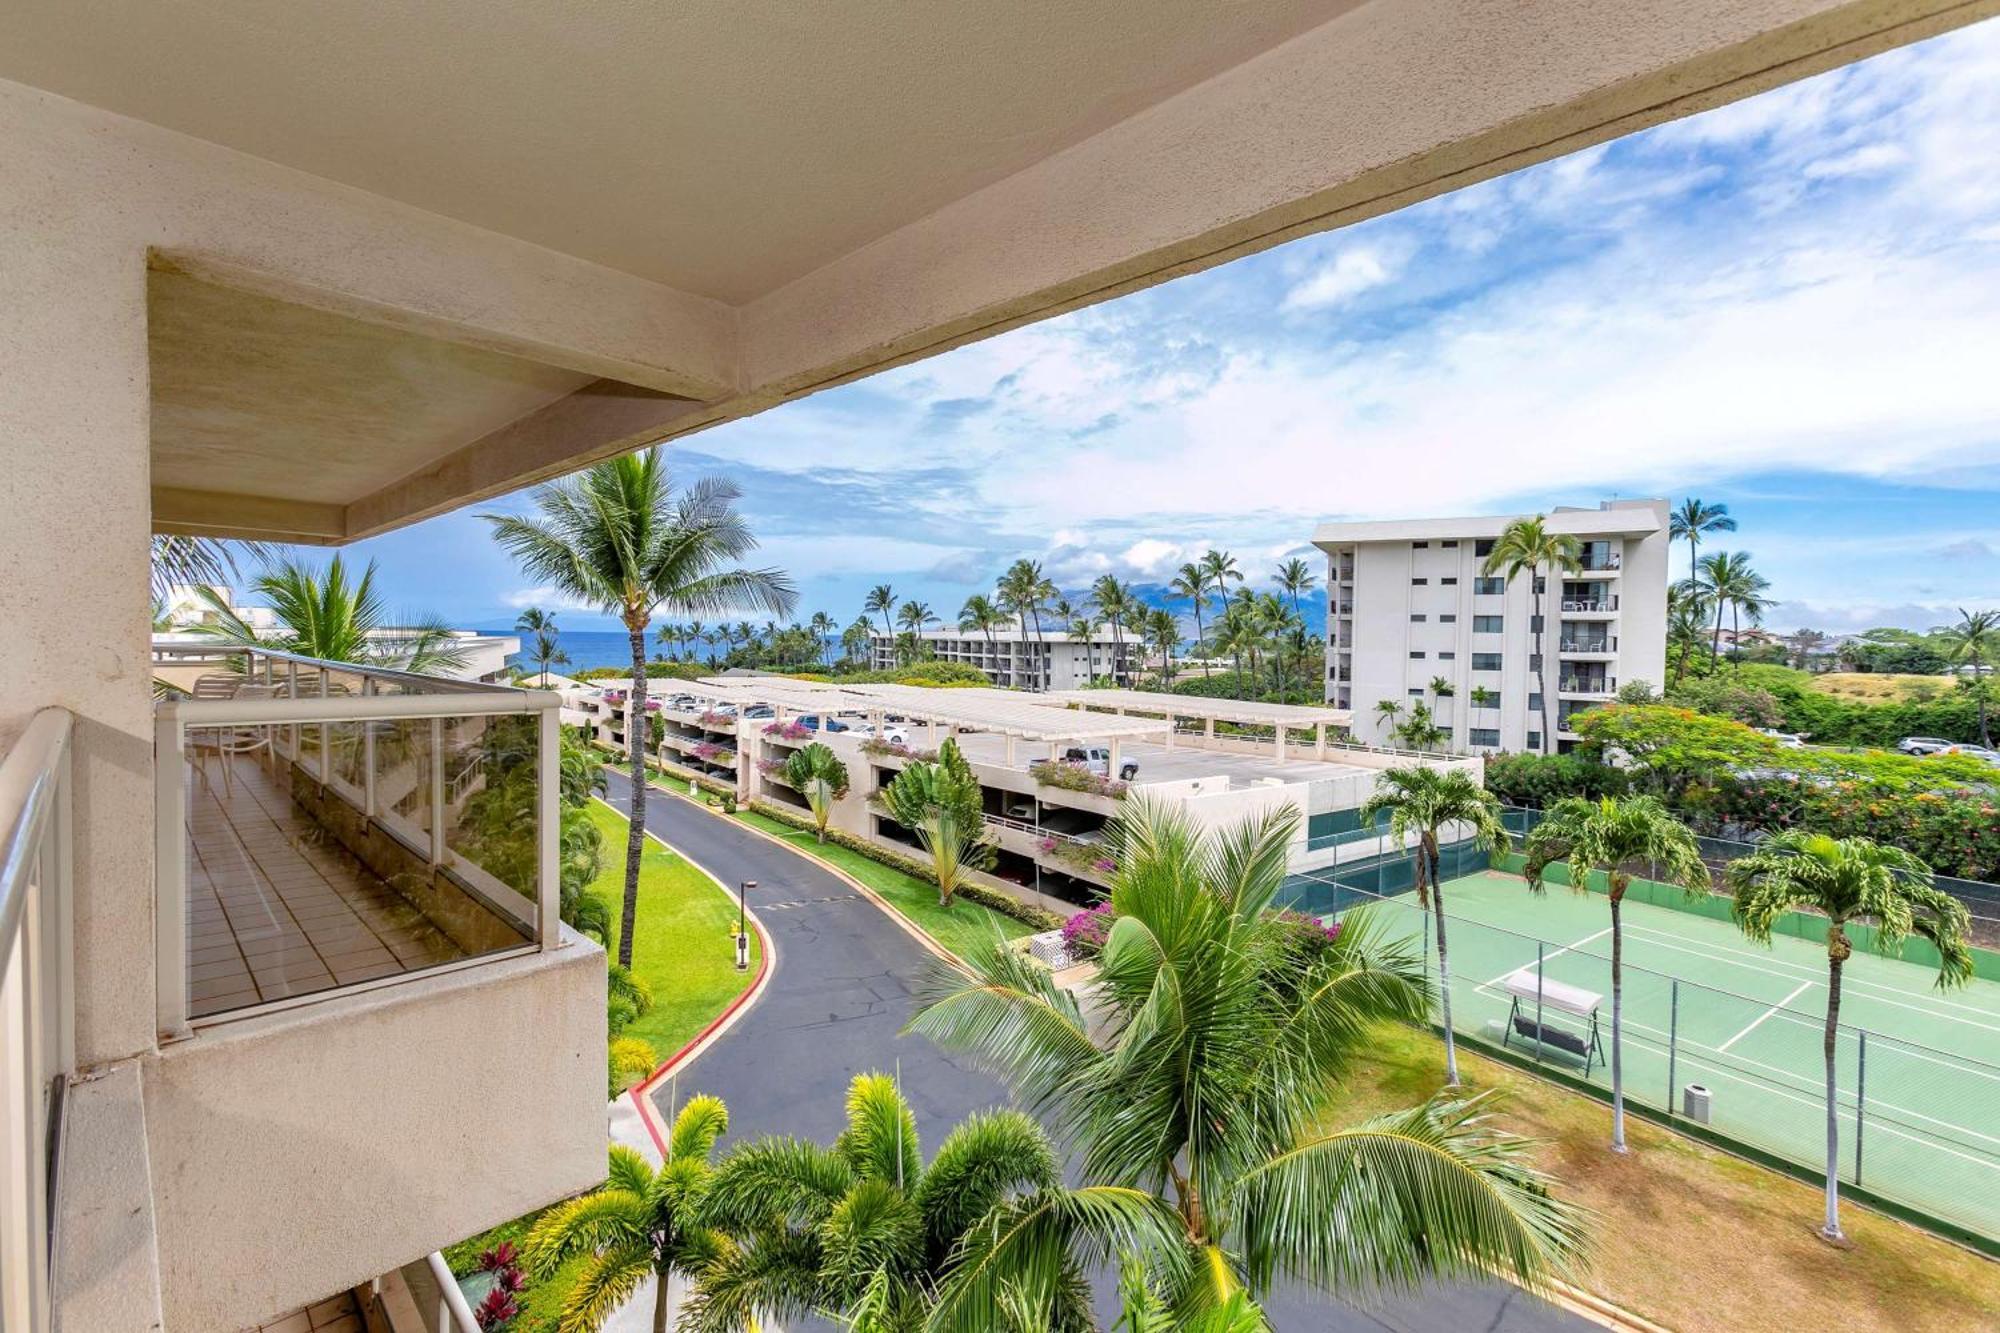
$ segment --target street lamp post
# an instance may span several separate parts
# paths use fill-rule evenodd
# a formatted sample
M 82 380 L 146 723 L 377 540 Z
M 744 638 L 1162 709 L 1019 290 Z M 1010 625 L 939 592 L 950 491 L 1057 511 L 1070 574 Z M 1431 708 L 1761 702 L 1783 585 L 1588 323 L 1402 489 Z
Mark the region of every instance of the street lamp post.
M 741 881 L 739 891 L 739 926 L 736 936 L 736 971 L 747 972 L 749 965 L 749 955 L 747 929 L 747 892 L 756 887 L 756 881 Z

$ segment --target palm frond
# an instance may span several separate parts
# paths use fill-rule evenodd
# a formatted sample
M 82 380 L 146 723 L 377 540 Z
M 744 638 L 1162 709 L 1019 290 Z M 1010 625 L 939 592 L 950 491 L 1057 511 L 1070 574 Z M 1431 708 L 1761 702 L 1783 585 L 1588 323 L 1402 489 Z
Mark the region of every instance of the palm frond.
M 583 1266 L 562 1308 L 557 1325 L 558 1333 L 598 1333 L 616 1310 L 632 1298 L 646 1278 L 655 1275 L 650 1248 L 637 1242 L 618 1245 L 596 1254 Z

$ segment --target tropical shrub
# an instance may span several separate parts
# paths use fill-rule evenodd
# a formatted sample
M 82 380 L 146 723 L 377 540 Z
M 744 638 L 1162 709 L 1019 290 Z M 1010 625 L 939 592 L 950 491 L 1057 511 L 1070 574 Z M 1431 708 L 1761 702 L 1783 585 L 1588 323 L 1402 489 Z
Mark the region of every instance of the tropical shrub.
M 1484 761 L 1484 785 L 1507 805 L 1531 808 L 1542 808 L 1568 796 L 1596 797 L 1625 794 L 1631 783 L 1626 771 L 1574 754 L 1507 753 L 1489 756 Z
M 1674 705 L 1740 722 L 1753 727 L 1776 728 L 1786 720 L 1783 707 L 1770 691 L 1739 682 L 1732 671 L 1701 678 L 1688 677 L 1669 692 L 1666 701 Z
M 1114 919 L 1114 909 L 1108 900 L 1073 915 L 1061 927 L 1062 940 L 1068 953 L 1073 957 L 1086 958 L 1099 956 Z
M 816 741 L 793 752 L 785 762 L 785 780 L 805 797 L 811 811 L 818 840 L 824 844 L 832 807 L 849 792 L 849 775 L 846 766 L 825 744 Z
M 795 679 L 819 682 L 902 684 L 929 687 L 989 686 L 992 682 L 986 674 L 970 664 L 938 661 L 927 661 L 894 668 L 863 670 L 830 675 L 823 673 L 795 673 Z
M 860 747 L 863 753 L 876 757 L 898 757 L 907 760 L 933 762 L 938 756 L 938 751 L 913 747 L 879 738 L 869 738 L 862 741 Z
M 980 785 L 955 741 L 946 738 L 935 762 L 916 761 L 906 765 L 880 794 L 895 821 L 914 833 L 932 859 L 932 878 L 939 886 L 941 904 L 948 905 L 964 874 L 991 865 L 994 854 L 984 816 Z
M 774 739 L 794 741 L 810 740 L 818 733 L 794 720 L 780 721 L 774 720 L 763 727 L 763 734 Z
M 1121 799 L 1128 794 L 1129 784 L 1123 781 L 1097 774 L 1086 765 L 1058 760 L 1041 760 L 1030 765 L 1029 772 L 1038 785 L 1055 787 L 1060 789 Z

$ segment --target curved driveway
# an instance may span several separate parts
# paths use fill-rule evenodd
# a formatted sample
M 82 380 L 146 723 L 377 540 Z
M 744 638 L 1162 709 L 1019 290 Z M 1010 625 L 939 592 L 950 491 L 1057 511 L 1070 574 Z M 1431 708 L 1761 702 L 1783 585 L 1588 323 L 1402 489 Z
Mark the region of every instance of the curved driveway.
M 928 1149 L 933 1149 L 950 1127 L 971 1112 L 1014 1102 L 1005 1084 L 949 1055 L 921 1036 L 900 1034 L 914 1007 L 914 991 L 931 957 L 877 907 L 810 857 L 791 852 L 682 798 L 654 790 L 648 796 L 647 828 L 733 889 L 743 879 L 758 883 L 749 900 L 774 944 L 775 965 L 764 991 L 706 1051 L 654 1093 L 662 1115 L 670 1115 L 670 1101 L 703 1092 L 721 1096 L 729 1107 L 732 1140 L 782 1132 L 827 1142 L 842 1129 L 845 1090 L 856 1072 L 898 1071 Z M 1266 1305 L 1277 1328 L 1289 1333 L 1586 1333 L 1596 1326 L 1539 1302 L 1507 1284 L 1444 1287 L 1363 1310 L 1280 1296 Z M 612 805 L 629 808 L 629 776 L 607 770 Z

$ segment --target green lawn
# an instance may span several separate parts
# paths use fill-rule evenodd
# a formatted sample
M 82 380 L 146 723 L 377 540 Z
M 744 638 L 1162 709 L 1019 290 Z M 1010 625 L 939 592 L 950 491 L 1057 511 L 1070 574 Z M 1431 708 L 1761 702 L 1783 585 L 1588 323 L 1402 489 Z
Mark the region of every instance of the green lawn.
M 751 972 L 735 972 L 732 934 L 737 918 L 736 907 L 708 877 L 649 837 L 643 854 L 632 969 L 653 990 L 653 1008 L 630 1025 L 624 1034 L 650 1042 L 665 1059 L 691 1040 L 749 985 L 761 960 L 761 943 L 753 933 Z M 589 813 L 604 835 L 605 867 L 591 887 L 611 908 L 613 934 L 608 951 L 616 958 L 629 824 L 626 818 L 602 802 L 593 802 Z
M 948 908 L 940 907 L 936 886 L 890 867 L 843 846 L 832 843 L 818 844 L 813 835 L 753 811 L 739 811 L 736 817 L 751 826 L 784 839 L 796 849 L 817 857 L 861 881 L 951 952 L 965 959 L 991 942 L 996 927 L 1007 940 L 1031 934 L 1031 927 L 982 905 L 959 898 Z

